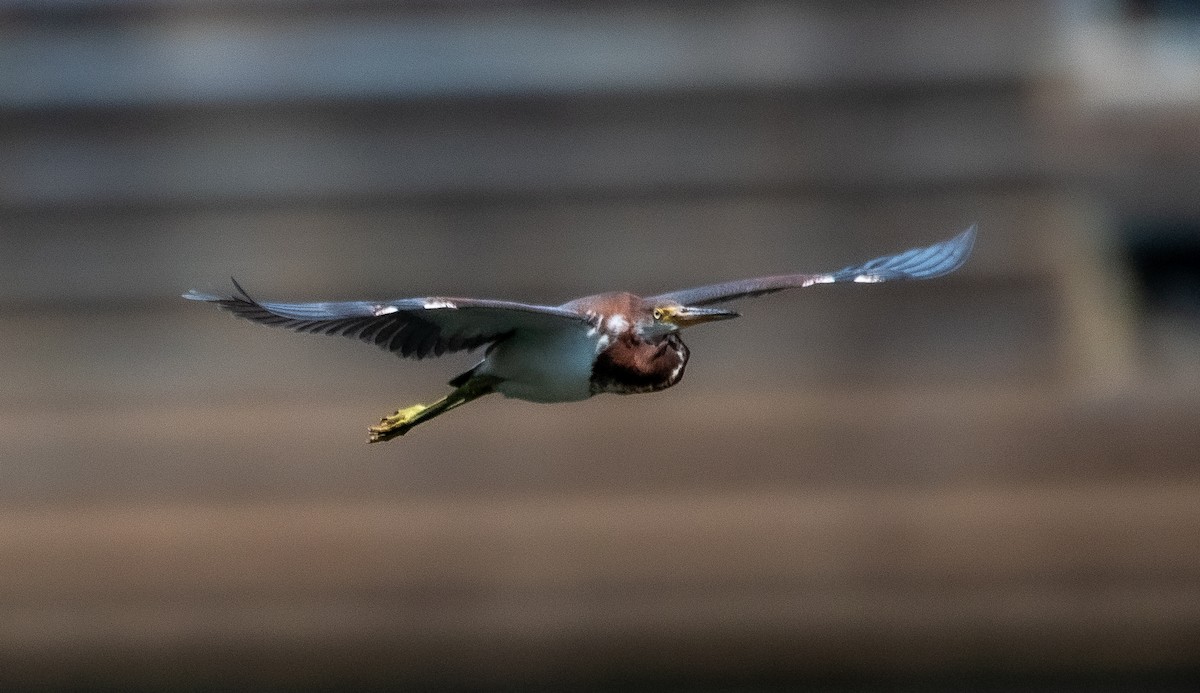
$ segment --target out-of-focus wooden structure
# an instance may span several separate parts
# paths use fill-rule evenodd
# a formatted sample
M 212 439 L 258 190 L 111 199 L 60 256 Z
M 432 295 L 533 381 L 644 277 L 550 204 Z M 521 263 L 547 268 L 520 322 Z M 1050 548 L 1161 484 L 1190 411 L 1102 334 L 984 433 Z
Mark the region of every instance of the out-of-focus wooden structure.
M 0 2 L 0 502 L 0 683 L 63 685 L 428 685 L 846 681 L 1186 675 L 1200 665 L 1200 441 L 1194 384 L 1146 377 L 1123 271 L 1111 244 L 1112 190 L 1119 205 L 1177 204 L 1121 165 L 1144 132 L 1117 111 L 1091 108 L 1063 51 L 1079 22 L 1050 2 L 763 3 L 381 3 L 100 1 L 71 3 Z M 693 358 L 685 384 L 662 394 L 551 407 L 487 399 L 388 445 L 366 447 L 364 426 L 393 407 L 433 397 L 469 358 L 410 364 L 354 343 L 261 330 L 175 298 L 187 288 L 220 289 L 231 272 L 261 297 L 306 298 L 459 294 L 551 301 L 616 288 L 650 292 L 742 275 L 832 267 L 947 236 L 978 221 L 978 253 L 961 273 L 935 283 L 821 288 L 744 305 L 745 320 L 689 335 Z M 1126 126 L 1134 139 L 1082 138 Z

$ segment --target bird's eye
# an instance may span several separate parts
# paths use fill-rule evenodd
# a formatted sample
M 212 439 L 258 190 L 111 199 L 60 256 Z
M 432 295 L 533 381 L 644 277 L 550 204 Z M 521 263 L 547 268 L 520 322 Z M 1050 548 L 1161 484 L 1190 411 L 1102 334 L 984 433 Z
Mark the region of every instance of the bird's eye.
M 664 314 L 661 309 L 656 308 L 653 312 L 653 318 L 657 321 L 662 319 Z

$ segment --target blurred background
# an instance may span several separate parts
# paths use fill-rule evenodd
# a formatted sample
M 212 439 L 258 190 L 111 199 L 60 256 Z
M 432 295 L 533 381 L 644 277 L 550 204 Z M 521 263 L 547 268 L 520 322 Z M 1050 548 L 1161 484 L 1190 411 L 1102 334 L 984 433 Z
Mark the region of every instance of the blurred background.
M 961 690 L 1192 690 L 1200 669 L 1200 3 L 1177 0 L 890 2 L 556 2 L 260 0 L 0 0 L 0 686 L 71 689 L 402 688 Z M 663 393 L 547 407 L 489 397 L 386 445 L 367 446 L 365 427 L 399 406 L 436 398 L 473 355 L 410 363 L 356 342 L 271 331 L 177 298 L 187 288 L 226 291 L 231 273 L 260 299 L 305 300 L 470 295 L 550 303 L 617 288 L 646 294 L 741 276 L 830 269 L 950 236 L 978 221 L 977 253 L 959 274 L 929 283 L 821 287 L 740 304 L 745 318 L 688 333 L 693 357 L 683 384 Z

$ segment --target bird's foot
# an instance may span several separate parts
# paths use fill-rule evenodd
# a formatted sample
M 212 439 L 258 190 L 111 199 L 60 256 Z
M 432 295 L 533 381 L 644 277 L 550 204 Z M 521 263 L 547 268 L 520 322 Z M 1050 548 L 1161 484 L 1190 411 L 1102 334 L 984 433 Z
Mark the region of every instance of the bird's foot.
M 382 442 L 403 435 L 420 421 L 419 416 L 428 409 L 427 405 L 418 404 L 398 411 L 382 418 L 379 425 L 369 427 L 369 443 Z

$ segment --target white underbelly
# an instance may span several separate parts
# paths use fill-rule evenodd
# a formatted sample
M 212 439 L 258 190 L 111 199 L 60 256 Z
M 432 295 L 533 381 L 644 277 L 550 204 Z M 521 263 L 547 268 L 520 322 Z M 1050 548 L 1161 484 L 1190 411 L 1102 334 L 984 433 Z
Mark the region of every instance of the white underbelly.
M 585 329 L 566 330 L 550 335 L 518 334 L 496 346 L 487 357 L 480 372 L 497 376 L 504 379 L 496 388 L 503 396 L 534 402 L 546 403 L 579 401 L 591 397 L 591 377 L 597 344 L 595 336 L 588 336 Z

